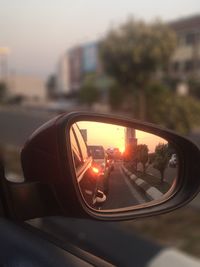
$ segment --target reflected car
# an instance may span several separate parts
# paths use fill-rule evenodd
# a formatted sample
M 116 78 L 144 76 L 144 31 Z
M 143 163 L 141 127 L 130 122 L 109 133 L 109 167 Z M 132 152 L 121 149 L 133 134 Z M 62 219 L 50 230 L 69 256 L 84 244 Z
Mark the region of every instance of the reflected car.
M 176 168 L 177 166 L 178 161 L 177 160 L 177 155 L 176 154 L 172 154 L 172 155 L 169 161 L 169 167 Z
M 74 124 L 70 132 L 70 137 L 72 141 L 72 151 L 76 173 L 77 179 L 79 183 L 79 185 L 82 190 L 83 196 L 87 203 L 88 203 L 92 206 L 98 205 L 98 203 L 100 203 L 105 202 L 106 198 L 105 194 L 99 189 L 99 182 L 100 174 L 101 174 L 99 169 L 95 164 L 91 155 L 88 154 L 88 148 L 80 131 L 77 125 L 75 124 Z
M 107 171 L 107 161 L 105 152 L 103 146 L 97 145 L 89 145 L 88 148 L 89 154 L 92 156 L 93 160 L 93 164 L 99 169 L 100 175 L 105 175 Z
M 113 156 L 109 153 L 107 151 L 106 156 L 106 160 L 107 168 L 109 169 L 109 173 L 113 171 L 114 169 L 114 161 Z
M 111 165 L 108 164 L 108 158 L 104 149 L 103 146 L 99 145 L 89 145 L 88 148 L 89 154 L 92 156 L 93 160 L 93 165 L 94 163 L 97 169 L 98 167 L 100 174 L 99 185 L 101 190 L 106 194 L 108 193 L 109 189 L 109 184 L 108 186 L 109 181 L 108 181 L 111 169 Z

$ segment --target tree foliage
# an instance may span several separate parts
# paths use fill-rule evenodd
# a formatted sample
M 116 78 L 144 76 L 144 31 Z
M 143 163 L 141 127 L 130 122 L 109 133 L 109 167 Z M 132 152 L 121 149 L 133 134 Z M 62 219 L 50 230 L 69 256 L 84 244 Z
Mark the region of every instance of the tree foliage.
M 46 85 L 49 99 L 50 98 L 54 98 L 55 96 L 56 87 L 57 81 L 56 75 L 53 74 L 49 76 L 47 80 Z
M 124 96 L 124 95 L 123 91 L 121 87 L 115 83 L 115 84 L 112 85 L 109 89 L 109 103 L 111 107 L 113 110 L 117 110 L 117 109 L 121 108 L 122 104 L 122 100 Z
M 195 126 L 200 124 L 200 104 L 198 100 L 192 97 L 188 96 L 178 96 L 167 87 L 158 83 L 154 83 L 149 86 L 148 90 L 146 90 L 147 94 L 147 107 L 148 109 L 147 120 L 153 123 L 159 124 L 166 127 L 176 131 L 182 134 L 187 134 L 190 132 L 191 128 Z
M 138 146 L 137 144 L 136 151 L 136 156 L 137 162 L 141 162 L 143 167 L 143 172 L 145 175 L 148 159 L 149 159 L 148 154 L 148 150 L 149 152 L 148 146 L 145 144 L 139 144 Z
M 176 36 L 165 24 L 160 21 L 156 21 L 152 23 L 148 24 L 142 21 L 137 21 L 132 18 L 118 28 L 110 30 L 106 37 L 101 44 L 100 52 L 104 67 L 106 72 L 115 79 L 123 89 L 124 91 L 129 92 L 136 88 L 140 90 L 140 116 L 144 113 L 145 105 L 145 89 L 147 88 L 150 81 L 157 70 L 166 68 L 176 45 Z
M 101 45 L 101 54 L 106 71 L 123 85 L 127 84 L 130 85 L 135 83 L 139 85 L 145 83 L 157 69 L 161 67 L 163 68 L 167 66 L 171 55 L 175 47 L 176 41 L 175 34 L 162 22 L 158 21 L 148 24 L 142 21 L 136 21 L 131 19 L 117 29 L 111 30 L 107 35 Z
M 198 79 L 194 78 L 190 78 L 188 82 L 189 87 L 190 91 L 190 94 L 195 97 L 199 99 L 200 99 L 200 81 Z
M 7 90 L 7 86 L 6 83 L 2 82 L 0 82 L 0 101 L 2 101 L 6 95 Z
M 88 105 L 88 106 L 92 106 L 91 105 L 99 100 L 100 94 L 98 88 L 97 89 L 96 79 L 95 75 L 88 75 L 85 79 L 80 90 L 79 95 L 79 99 L 81 103 L 84 103 Z

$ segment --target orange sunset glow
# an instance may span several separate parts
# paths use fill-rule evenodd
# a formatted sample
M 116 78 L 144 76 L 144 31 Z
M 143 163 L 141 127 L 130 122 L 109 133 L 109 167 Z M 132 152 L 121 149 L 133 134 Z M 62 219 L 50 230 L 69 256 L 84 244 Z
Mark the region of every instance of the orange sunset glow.
M 90 145 L 101 145 L 105 148 L 103 149 L 112 148 L 117 148 L 121 151 L 119 152 L 124 152 L 125 148 L 125 143 L 124 134 L 125 128 L 121 126 L 96 122 L 78 122 L 78 125 L 80 129 L 87 129 L 87 144 Z
M 118 148 L 122 154 L 125 150 L 126 141 L 125 132 L 126 128 L 125 127 L 116 125 L 96 122 L 82 121 L 81 121 L 77 123 L 80 129 L 88 130 L 87 131 L 87 144 L 90 145 L 101 145 L 105 148 L 103 149 L 114 148 Z M 166 143 L 168 142 L 164 139 L 160 137 L 143 131 L 137 130 L 135 132 L 135 136 L 137 139 L 138 144 L 145 144 L 149 147 L 149 152 L 153 152 L 155 151 L 155 147 L 160 143 Z

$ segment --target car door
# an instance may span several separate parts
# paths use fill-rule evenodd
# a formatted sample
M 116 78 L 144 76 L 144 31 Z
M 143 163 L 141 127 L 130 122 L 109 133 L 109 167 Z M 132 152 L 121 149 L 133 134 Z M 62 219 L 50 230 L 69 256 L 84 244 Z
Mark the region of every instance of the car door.
M 87 146 L 77 125 L 75 123 L 72 128 L 70 132 L 70 136 L 72 141 L 72 150 L 73 156 L 76 172 L 76 176 L 80 186 L 82 190 L 83 196 L 86 201 L 89 201 L 90 204 L 93 205 L 95 204 L 95 198 L 97 187 L 97 182 L 98 176 L 92 168 L 92 158 L 93 157 L 89 156 Z

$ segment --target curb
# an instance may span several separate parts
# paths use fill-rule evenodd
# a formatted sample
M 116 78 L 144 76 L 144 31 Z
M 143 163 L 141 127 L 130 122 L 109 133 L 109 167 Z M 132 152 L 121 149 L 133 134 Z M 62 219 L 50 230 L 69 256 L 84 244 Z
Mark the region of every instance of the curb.
M 159 199 L 163 196 L 163 193 L 158 190 L 158 189 L 154 187 L 149 185 L 147 182 L 140 178 L 139 178 L 134 174 L 129 171 L 126 167 L 122 166 L 122 169 L 125 173 L 130 179 L 131 180 L 138 186 L 143 190 L 144 190 L 148 197 L 152 199 L 152 200 Z

